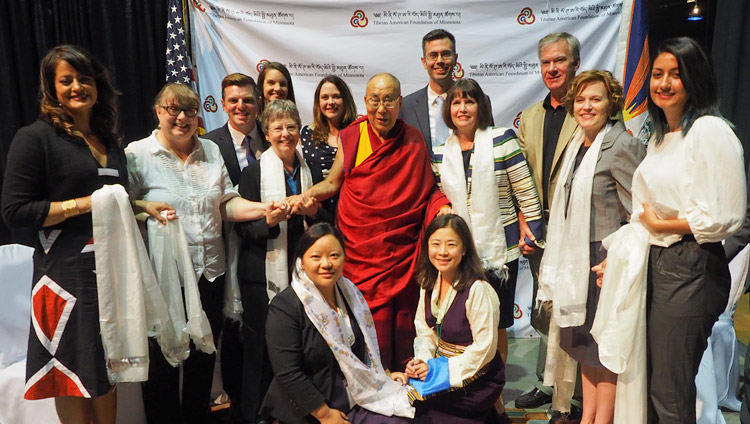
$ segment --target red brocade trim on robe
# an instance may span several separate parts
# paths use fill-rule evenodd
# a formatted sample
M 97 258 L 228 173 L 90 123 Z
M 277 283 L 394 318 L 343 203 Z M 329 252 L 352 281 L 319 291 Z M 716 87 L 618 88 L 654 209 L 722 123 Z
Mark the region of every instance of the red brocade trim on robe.
M 428 152 L 422 136 L 418 130 L 399 119 L 391 132 L 395 136 L 381 144 L 369 124 L 367 126 L 373 147 L 373 153 L 358 166 L 354 166 L 360 134 L 358 124 L 364 121 L 366 117 L 356 121 L 340 133 L 344 158 L 344 181 L 339 194 L 338 213 L 338 225 L 344 237 L 346 250 L 344 275 L 352 280 L 363 293 L 371 309 L 388 302 L 402 291 L 408 284 L 412 283 L 423 230 L 436 214 L 440 207 L 449 203 L 447 199 L 437 188 L 430 165 Z

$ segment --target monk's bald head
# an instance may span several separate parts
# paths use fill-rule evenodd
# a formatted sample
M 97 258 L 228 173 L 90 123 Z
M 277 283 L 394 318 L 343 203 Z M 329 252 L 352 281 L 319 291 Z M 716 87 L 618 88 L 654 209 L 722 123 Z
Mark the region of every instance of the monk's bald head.
M 393 75 L 389 73 L 381 73 L 374 75 L 368 80 L 366 88 L 366 93 L 369 94 L 372 86 L 377 85 L 392 85 L 395 89 L 394 93 L 398 96 L 402 95 L 401 94 L 401 88 L 400 81 Z
M 388 135 L 395 125 L 400 111 L 402 99 L 399 80 L 393 75 L 386 73 L 380 73 L 371 77 L 367 84 L 366 90 L 365 101 L 368 119 L 372 127 L 382 140 L 389 138 Z

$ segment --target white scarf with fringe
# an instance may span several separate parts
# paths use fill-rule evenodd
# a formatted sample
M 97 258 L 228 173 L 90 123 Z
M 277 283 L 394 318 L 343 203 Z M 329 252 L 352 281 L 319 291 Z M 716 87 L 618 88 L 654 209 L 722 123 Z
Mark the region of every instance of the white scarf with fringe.
M 503 221 L 498 202 L 498 190 L 495 172 L 493 133 L 493 129 L 488 128 L 475 131 L 474 152 L 472 156 L 472 191 L 468 197 L 463 157 L 458 137 L 455 132 L 446 140 L 442 163 L 439 166 L 442 189 L 456 214 L 462 217 L 470 227 L 483 268 L 500 276 L 505 276 L 507 252 Z M 504 128 L 494 130 L 505 132 Z
M 286 220 L 278 223 L 280 231 L 278 237 L 267 239 L 267 249 L 265 261 L 265 272 L 269 302 L 275 295 L 279 293 L 289 285 L 288 260 L 287 225 Z M 269 148 L 261 156 L 260 161 L 261 171 L 260 192 L 261 202 L 268 203 L 272 201 L 284 201 L 286 197 L 286 179 L 283 162 L 276 154 L 273 149 Z M 303 193 L 312 186 L 312 178 L 309 167 L 304 160 L 302 153 L 298 144 L 295 154 L 299 163 L 300 185 L 299 193 Z
M 409 402 L 406 387 L 392 380 L 385 372 L 381 364 L 374 322 L 368 306 L 362 294 L 351 281 L 341 275 L 336 282 L 337 303 L 341 311 L 347 310 L 344 302 L 351 308 L 352 314 L 365 339 L 367 363 L 363 363 L 351 350 L 351 333 L 347 330 L 344 318 L 327 303 L 318 289 L 301 268 L 301 261 L 297 259 L 291 285 L 304 307 L 305 313 L 329 346 L 346 380 L 346 389 L 351 399 L 359 406 L 373 412 L 386 416 L 397 416 L 413 418 L 415 411 Z

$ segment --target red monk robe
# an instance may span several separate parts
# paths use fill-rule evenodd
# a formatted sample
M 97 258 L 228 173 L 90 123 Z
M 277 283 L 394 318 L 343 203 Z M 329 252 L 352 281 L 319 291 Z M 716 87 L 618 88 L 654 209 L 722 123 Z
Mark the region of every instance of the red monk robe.
M 343 157 L 344 180 L 339 193 L 338 210 L 338 225 L 344 237 L 346 250 L 344 275 L 353 281 L 362 292 L 371 309 L 375 323 L 382 360 L 385 367 L 394 370 L 402 370 L 407 360 L 413 356 L 414 318 L 419 295 L 418 286 L 413 278 L 424 229 L 435 216 L 441 206 L 448 204 L 447 198 L 438 190 L 430 166 L 428 151 L 420 131 L 399 119 L 391 131 L 396 136 L 382 143 L 364 116 L 340 132 Z M 372 152 L 364 145 L 357 160 L 359 141 L 368 142 L 359 132 L 366 127 Z

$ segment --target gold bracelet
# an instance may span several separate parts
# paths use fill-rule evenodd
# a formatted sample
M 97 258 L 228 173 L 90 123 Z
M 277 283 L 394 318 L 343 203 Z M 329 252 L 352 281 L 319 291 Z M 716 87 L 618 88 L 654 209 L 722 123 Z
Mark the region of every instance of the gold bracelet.
M 80 210 L 78 208 L 77 203 L 75 199 L 69 199 L 61 202 L 61 206 L 66 219 L 76 216 L 80 214 Z

